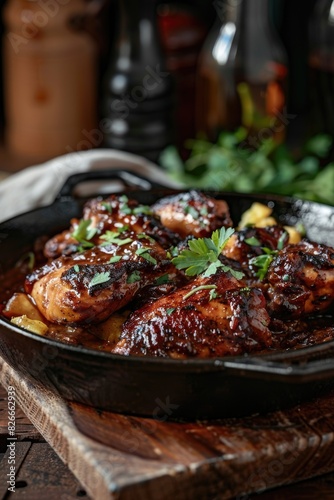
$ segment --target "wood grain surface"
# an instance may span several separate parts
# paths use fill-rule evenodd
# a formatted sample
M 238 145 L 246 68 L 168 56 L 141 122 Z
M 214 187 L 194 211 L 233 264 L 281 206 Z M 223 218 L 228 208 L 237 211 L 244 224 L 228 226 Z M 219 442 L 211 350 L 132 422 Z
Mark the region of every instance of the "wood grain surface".
M 68 405 L 60 398 L 10 368 L 6 363 L 2 363 L 0 377 L 4 386 L 12 385 L 16 388 L 17 400 L 36 427 L 70 468 L 92 497 L 103 500 L 111 498 L 128 499 L 225 499 L 233 497 L 248 498 L 251 492 L 268 489 L 325 473 L 334 470 L 334 394 L 330 393 L 316 400 L 284 412 L 277 412 L 264 416 L 257 415 L 241 419 L 227 419 L 218 421 L 186 423 L 164 422 L 160 420 L 131 417 L 102 412 L 75 404 Z

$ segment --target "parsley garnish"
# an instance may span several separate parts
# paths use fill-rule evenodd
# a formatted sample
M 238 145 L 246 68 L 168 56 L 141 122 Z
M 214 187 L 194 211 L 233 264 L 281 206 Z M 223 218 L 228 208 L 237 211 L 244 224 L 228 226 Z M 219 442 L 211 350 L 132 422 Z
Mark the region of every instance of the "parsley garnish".
M 127 283 L 129 284 L 137 282 L 141 280 L 141 276 L 139 271 L 134 271 L 129 275 L 127 279 Z
M 210 239 L 208 238 L 203 238 L 193 239 L 188 242 L 188 249 L 182 250 L 180 254 L 171 260 L 177 269 L 185 269 L 185 274 L 188 276 L 193 276 L 204 273 L 204 277 L 208 277 L 216 273 L 217 269 L 221 267 L 224 272 L 229 272 L 237 279 L 241 279 L 244 275 L 242 272 L 236 271 L 229 266 L 224 265 L 219 259 L 219 257 L 227 242 L 234 232 L 234 229 L 224 227 L 213 232 Z
M 184 210 L 185 214 L 187 214 L 191 215 L 194 220 L 196 220 L 198 219 L 200 214 L 197 209 L 196 210 L 193 206 L 189 205 L 190 206 L 186 206 Z
M 91 288 L 98 285 L 103 284 L 109 281 L 110 279 L 110 273 L 108 272 L 100 272 L 102 273 L 97 273 L 92 279 L 89 284 L 89 288 Z
M 122 257 L 123 256 L 119 256 L 115 255 L 116 256 L 111 257 L 109 261 L 108 262 L 109 264 L 114 263 L 116 263 L 120 261 Z
M 121 226 L 116 228 L 116 229 L 118 233 L 122 233 L 128 230 L 129 229 L 129 225 L 123 225 Z
M 133 214 L 136 215 L 141 215 L 139 214 L 147 215 L 151 215 L 153 214 L 152 210 L 149 206 L 145 205 L 139 205 L 139 206 L 134 208 L 132 211 Z
M 209 299 L 210 301 L 217 298 L 221 297 L 221 295 L 219 294 L 217 294 L 216 289 L 211 289 L 209 295 Z
M 79 264 L 78 266 L 77 264 L 73 266 L 73 268 L 76 273 L 78 273 L 80 269 L 79 268 Z
M 245 242 L 246 243 L 251 246 L 261 246 L 261 242 L 255 237 L 251 237 L 249 238 L 248 238 L 244 240 Z
M 76 228 L 72 233 L 72 237 L 77 240 L 80 245 L 79 250 L 82 251 L 94 247 L 94 244 L 90 240 L 95 236 L 97 232 L 97 228 L 93 227 L 90 227 L 92 222 L 91 219 L 86 220 L 82 219 Z
M 183 297 L 184 300 L 188 298 L 198 291 L 205 290 L 211 290 L 211 291 L 216 289 L 218 287 L 215 285 L 202 285 L 194 288 L 189 292 L 185 295 Z
M 119 238 L 120 234 L 119 232 L 111 231 L 107 230 L 106 233 L 101 236 L 101 239 L 105 241 L 103 242 L 101 246 L 106 246 L 110 244 L 115 244 L 121 246 L 132 242 L 133 240 L 130 238 Z
M 169 282 L 169 275 L 167 274 L 165 274 L 161 276 L 157 278 L 156 277 L 155 283 L 156 285 L 160 285 L 165 284 Z
M 112 212 L 112 208 L 111 203 L 106 202 L 102 202 L 101 205 L 102 206 L 106 209 L 105 210 L 111 214 Z
M 256 266 L 258 270 L 255 275 L 262 281 L 266 276 L 270 265 L 274 259 L 277 255 L 279 251 L 283 249 L 284 243 L 287 233 L 283 232 L 278 241 L 276 250 L 273 250 L 267 247 L 260 247 L 265 254 L 250 259 L 250 264 Z
M 128 197 L 125 195 L 123 195 L 119 197 L 119 201 L 121 202 L 120 207 L 119 206 L 120 211 L 127 215 L 128 215 L 132 214 L 132 210 L 128 205 Z
M 138 239 L 146 239 L 150 241 L 151 242 L 155 242 L 155 240 L 151 237 L 148 235 L 144 233 L 140 233 L 138 234 L 137 235 Z
M 167 308 L 166 311 L 167 315 L 171 315 L 175 310 L 175 308 Z
M 119 201 L 121 202 L 120 207 L 120 211 L 127 215 L 152 215 L 153 213 L 151 208 L 147 205 L 139 205 L 131 209 L 128 204 L 129 198 L 125 195 L 123 195 L 119 197 Z
M 35 265 L 35 254 L 32 252 L 28 252 L 22 256 L 16 264 L 16 267 L 20 267 L 26 260 L 27 264 L 28 270 L 32 271 Z
M 149 262 L 155 265 L 157 264 L 157 260 L 151 256 L 149 252 L 151 251 L 151 249 L 146 247 L 141 247 L 143 248 L 138 248 L 135 253 L 139 256 L 143 258 Z

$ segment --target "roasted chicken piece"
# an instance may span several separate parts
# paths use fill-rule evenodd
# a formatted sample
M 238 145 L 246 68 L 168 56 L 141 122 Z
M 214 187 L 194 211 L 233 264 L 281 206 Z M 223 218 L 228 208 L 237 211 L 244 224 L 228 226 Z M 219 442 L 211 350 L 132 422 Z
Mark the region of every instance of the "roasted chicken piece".
M 183 238 L 190 235 L 197 237 L 203 237 L 210 236 L 215 229 L 219 228 L 232 226 L 228 205 L 225 201 L 212 198 L 194 190 L 188 192 L 170 196 L 161 199 L 152 206 L 153 212 L 159 216 L 163 225 L 167 228 L 178 234 Z
M 113 352 L 125 355 L 148 355 L 177 358 L 198 357 L 203 358 L 215 356 L 235 355 L 262 350 L 271 346 L 272 338 L 268 327 L 270 320 L 265 307 L 266 302 L 262 291 L 256 288 L 244 288 L 242 283 L 220 269 L 216 274 L 206 278 L 199 276 L 190 283 L 168 295 L 155 301 L 132 313 L 128 320 L 124 324 L 120 339 L 114 348 Z
M 132 300 L 139 289 L 153 283 L 163 275 L 167 275 L 170 279 L 174 278 L 177 272 L 173 265 L 166 258 L 166 252 L 154 240 L 145 238 L 138 239 L 137 234 L 130 232 L 126 232 L 119 238 L 104 242 L 105 246 L 101 245 L 74 255 L 61 257 L 44 266 L 28 276 L 25 287 L 27 293 L 31 295 L 43 316 L 52 323 L 95 323 L 105 319 Z
M 81 246 L 81 240 L 85 240 L 94 245 L 101 243 L 101 236 L 107 231 L 117 231 L 121 228 L 126 228 L 138 234 L 143 233 L 155 239 L 163 248 L 167 248 L 178 243 L 179 239 L 177 235 L 173 233 L 162 225 L 158 216 L 156 216 L 148 206 L 139 204 L 136 200 L 131 200 L 124 196 L 120 196 L 112 195 L 106 199 L 98 198 L 93 199 L 86 203 L 83 213 L 83 220 L 73 219 L 70 228 L 53 237 L 45 244 L 44 251 L 45 257 L 54 259 L 62 255 L 69 255 L 76 252 Z
M 276 317 L 280 316 L 292 318 L 296 318 L 315 313 L 326 311 L 334 302 L 334 249 L 327 246 L 302 240 L 298 245 L 289 245 L 280 252 L 270 265 L 266 279 L 269 284 L 268 292 L 269 300 L 268 308 L 271 315 Z
M 253 265 L 251 261 L 263 253 L 262 247 L 265 247 L 271 250 L 277 250 L 280 240 L 283 247 L 288 244 L 289 236 L 285 229 L 277 225 L 262 228 L 252 227 L 245 228 L 235 232 L 228 241 L 222 252 L 223 255 L 228 258 L 239 262 L 245 272 L 250 275 L 254 276 L 257 271 L 256 266 Z

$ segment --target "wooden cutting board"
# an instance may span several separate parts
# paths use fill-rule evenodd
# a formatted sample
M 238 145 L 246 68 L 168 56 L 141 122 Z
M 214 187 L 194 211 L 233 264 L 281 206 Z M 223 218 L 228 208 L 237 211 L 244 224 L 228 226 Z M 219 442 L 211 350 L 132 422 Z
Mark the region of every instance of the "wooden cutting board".
M 261 416 L 255 415 L 245 418 L 195 422 L 168 422 L 156 419 L 139 418 L 98 411 L 81 405 L 67 403 L 58 396 L 10 367 L 0 359 L 0 382 L 6 387 L 15 386 L 17 402 L 36 427 L 69 467 L 91 496 L 96 500 L 113 499 L 149 500 L 154 499 L 224 499 L 235 497 L 246 499 L 248 493 L 266 489 L 322 474 L 334 470 L 334 391 L 312 401 L 285 411 Z

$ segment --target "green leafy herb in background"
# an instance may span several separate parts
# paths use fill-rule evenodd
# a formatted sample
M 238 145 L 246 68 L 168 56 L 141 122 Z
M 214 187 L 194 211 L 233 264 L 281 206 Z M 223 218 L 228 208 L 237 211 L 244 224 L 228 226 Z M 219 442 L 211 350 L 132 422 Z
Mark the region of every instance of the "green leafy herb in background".
M 186 144 L 190 151 L 190 157 L 183 162 L 175 147 L 171 146 L 165 149 L 160 158 L 160 164 L 165 167 L 171 177 L 188 187 L 228 191 L 270 193 L 299 197 L 334 205 L 334 162 L 322 167 L 322 159 L 326 157 L 332 144 L 331 136 L 319 135 L 308 141 L 303 149 L 301 160 L 296 162 L 285 145 L 278 145 L 273 138 L 262 141 L 257 150 L 251 150 L 247 143 L 247 132 L 243 127 L 233 133 L 227 132 L 221 133 L 216 143 L 200 139 L 189 140 Z

